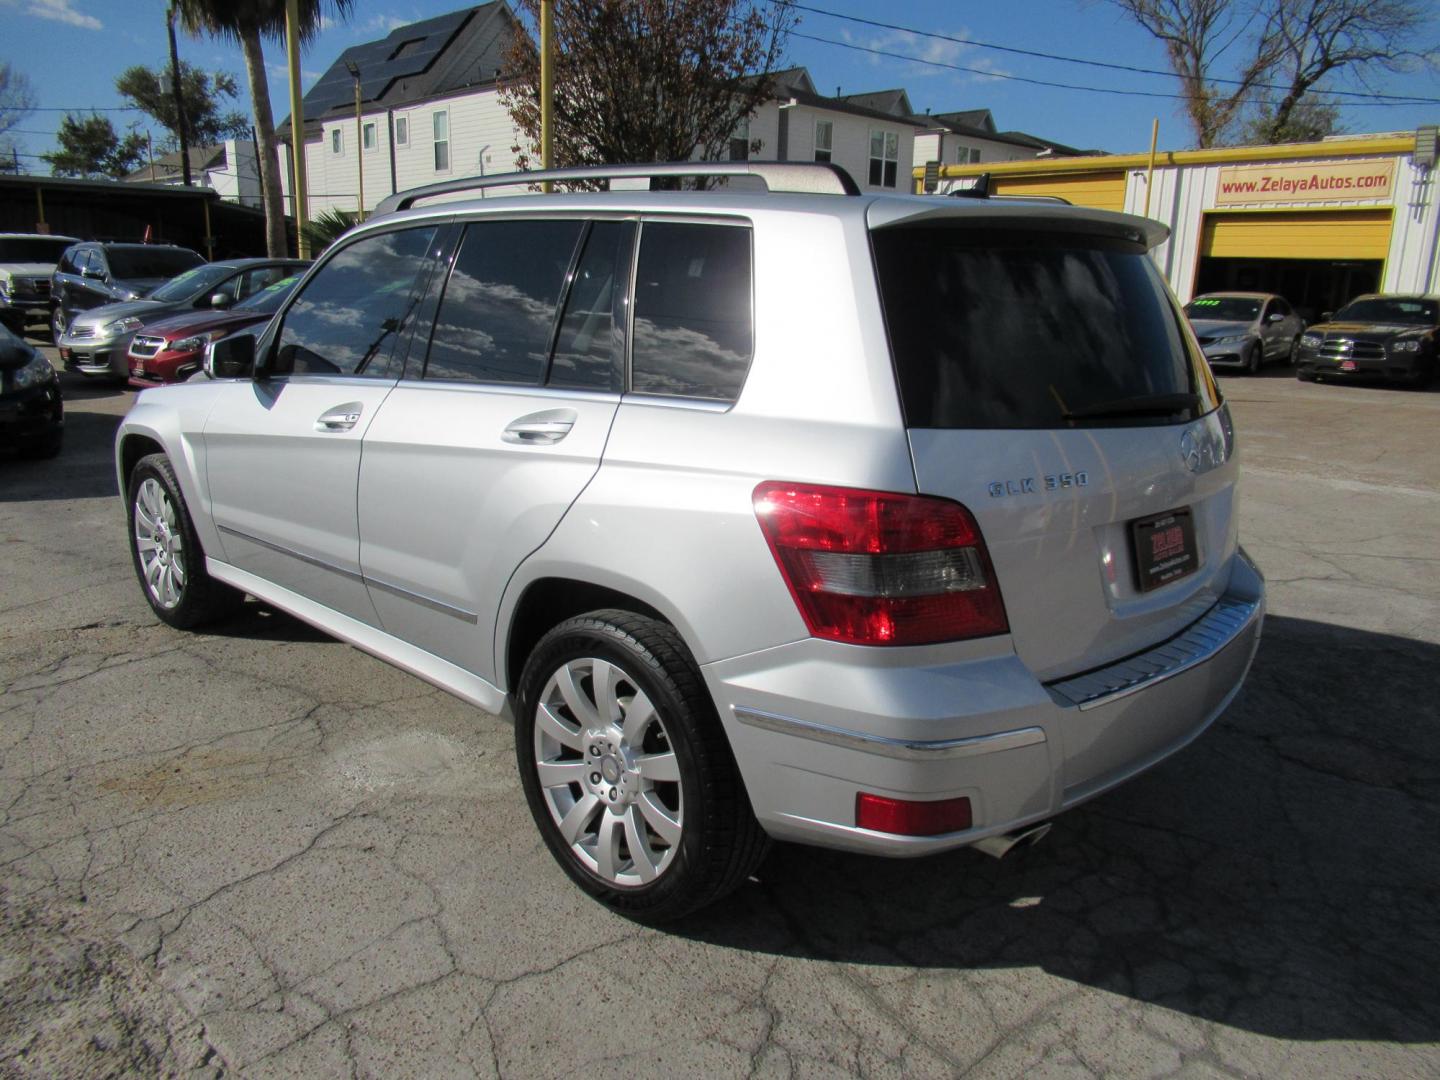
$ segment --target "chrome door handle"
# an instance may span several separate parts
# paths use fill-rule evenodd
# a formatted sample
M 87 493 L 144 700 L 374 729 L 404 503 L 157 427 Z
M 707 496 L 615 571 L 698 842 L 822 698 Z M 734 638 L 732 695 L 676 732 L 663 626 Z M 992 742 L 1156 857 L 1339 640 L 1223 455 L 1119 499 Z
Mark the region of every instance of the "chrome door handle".
M 502 432 L 502 441 L 522 445 L 548 445 L 557 443 L 570 434 L 578 414 L 568 409 L 555 409 L 528 415 L 512 421 Z
M 350 402 L 335 407 L 322 414 L 315 423 L 315 430 L 322 432 L 342 432 L 352 430 L 359 420 L 363 411 L 363 405 L 358 402 Z

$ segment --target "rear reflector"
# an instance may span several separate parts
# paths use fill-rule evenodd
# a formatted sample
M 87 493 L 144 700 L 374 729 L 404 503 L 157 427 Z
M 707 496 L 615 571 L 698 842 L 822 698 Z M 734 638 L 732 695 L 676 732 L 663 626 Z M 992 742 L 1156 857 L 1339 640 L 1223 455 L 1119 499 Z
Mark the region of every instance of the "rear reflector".
M 962 831 L 972 826 L 971 804 L 968 796 L 936 801 L 910 801 L 893 799 L 860 791 L 856 798 L 856 823 L 859 828 L 898 835 L 929 836 Z
M 783 577 L 812 636 L 861 645 L 915 645 L 1001 634 L 1009 630 L 1003 605 L 979 528 L 965 506 L 945 499 L 835 487 L 764 482 L 752 494 L 756 514 Z

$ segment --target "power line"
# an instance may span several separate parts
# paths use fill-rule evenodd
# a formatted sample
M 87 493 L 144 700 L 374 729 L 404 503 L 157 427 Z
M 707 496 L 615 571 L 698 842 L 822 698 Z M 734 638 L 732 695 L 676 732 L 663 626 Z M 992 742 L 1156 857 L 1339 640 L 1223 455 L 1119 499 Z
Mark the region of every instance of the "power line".
M 843 14 L 789 0 L 767 0 L 774 6 L 804 11 L 858 24 L 971 47 L 1112 70 L 1178 79 L 1183 77 L 1175 72 L 1067 56 L 957 37 L 861 17 Z M 1327 95 L 1389 101 L 1399 105 L 1440 104 L 1439 98 L 1332 90 L 1323 92 Z M 1103 88 L 1081 87 L 1035 80 L 1020 80 L 1060 88 L 1102 91 Z M 1283 85 L 1257 83 L 1252 85 L 1257 89 L 1287 91 L 1292 88 Z M 1234 85 L 1245 85 L 1242 80 L 1214 77 L 1206 81 Z M 905 57 L 920 63 L 930 63 L 950 67 L 937 61 L 927 61 Z M 1182 98 L 1182 95 L 1167 95 L 1155 93 L 1148 96 Z M 1103 92 L 1139 94 L 1144 92 L 1109 90 Z M 982 69 L 959 68 L 959 70 L 978 70 L 983 74 L 996 74 Z M 849 44 L 818 38 L 809 38 L 833 44 Z M 891 55 L 882 51 L 864 49 L 884 55 Z M 792 36 L 809 37 L 795 32 Z
M 849 42 L 791 31 L 790 36 L 849 49 L 877 56 L 984 76 L 985 77 L 1047 87 L 1102 94 L 1187 101 L 1185 95 L 1153 91 L 1127 90 L 1044 80 L 998 72 L 987 69 L 949 63 L 856 44 Z M 1393 101 L 1348 102 L 1344 105 L 1348 108 L 1379 107 L 1399 107 L 1429 103 L 1429 99 L 1416 98 Z

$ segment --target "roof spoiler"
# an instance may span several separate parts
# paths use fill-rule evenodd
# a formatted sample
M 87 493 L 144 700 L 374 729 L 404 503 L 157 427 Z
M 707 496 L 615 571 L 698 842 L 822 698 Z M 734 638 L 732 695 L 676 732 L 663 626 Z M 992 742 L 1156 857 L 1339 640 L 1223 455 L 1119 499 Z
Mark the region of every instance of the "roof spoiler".
M 677 162 L 567 168 L 536 171 L 524 171 L 457 179 L 424 186 L 393 194 L 380 202 L 372 216 L 410 209 L 417 201 L 442 195 L 500 187 L 546 183 L 589 183 L 622 179 L 642 179 L 700 177 L 756 177 L 763 181 L 769 191 L 854 196 L 862 193 L 846 169 L 832 163 L 812 162 Z

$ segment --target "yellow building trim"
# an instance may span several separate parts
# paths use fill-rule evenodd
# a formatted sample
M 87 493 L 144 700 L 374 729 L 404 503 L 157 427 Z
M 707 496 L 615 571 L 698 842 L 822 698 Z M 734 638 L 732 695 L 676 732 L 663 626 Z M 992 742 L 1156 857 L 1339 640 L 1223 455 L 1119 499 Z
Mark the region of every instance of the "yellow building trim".
M 1168 151 L 1157 154 L 1155 164 L 1159 167 L 1338 158 L 1342 157 L 1399 155 L 1414 153 L 1415 137 L 1410 135 L 1396 138 L 1357 139 L 1266 146 L 1234 147 L 1187 151 Z M 1149 153 L 1128 155 L 1034 158 L 1011 161 L 963 165 L 941 165 L 940 174 L 943 179 L 973 177 L 988 173 L 996 177 L 1019 175 L 1061 175 L 1147 168 Z M 925 166 L 921 162 L 914 170 L 914 179 L 923 182 Z
M 1015 196 L 1057 196 L 1077 205 L 1123 212 L 1125 200 L 1126 174 L 1122 169 L 1117 171 L 1037 177 L 1011 177 L 997 178 L 994 188 L 996 194 Z
M 1279 259 L 1385 260 L 1389 252 L 1392 222 L 1389 208 L 1350 210 L 1207 212 L 1204 217 L 1200 255 L 1204 256 Z

